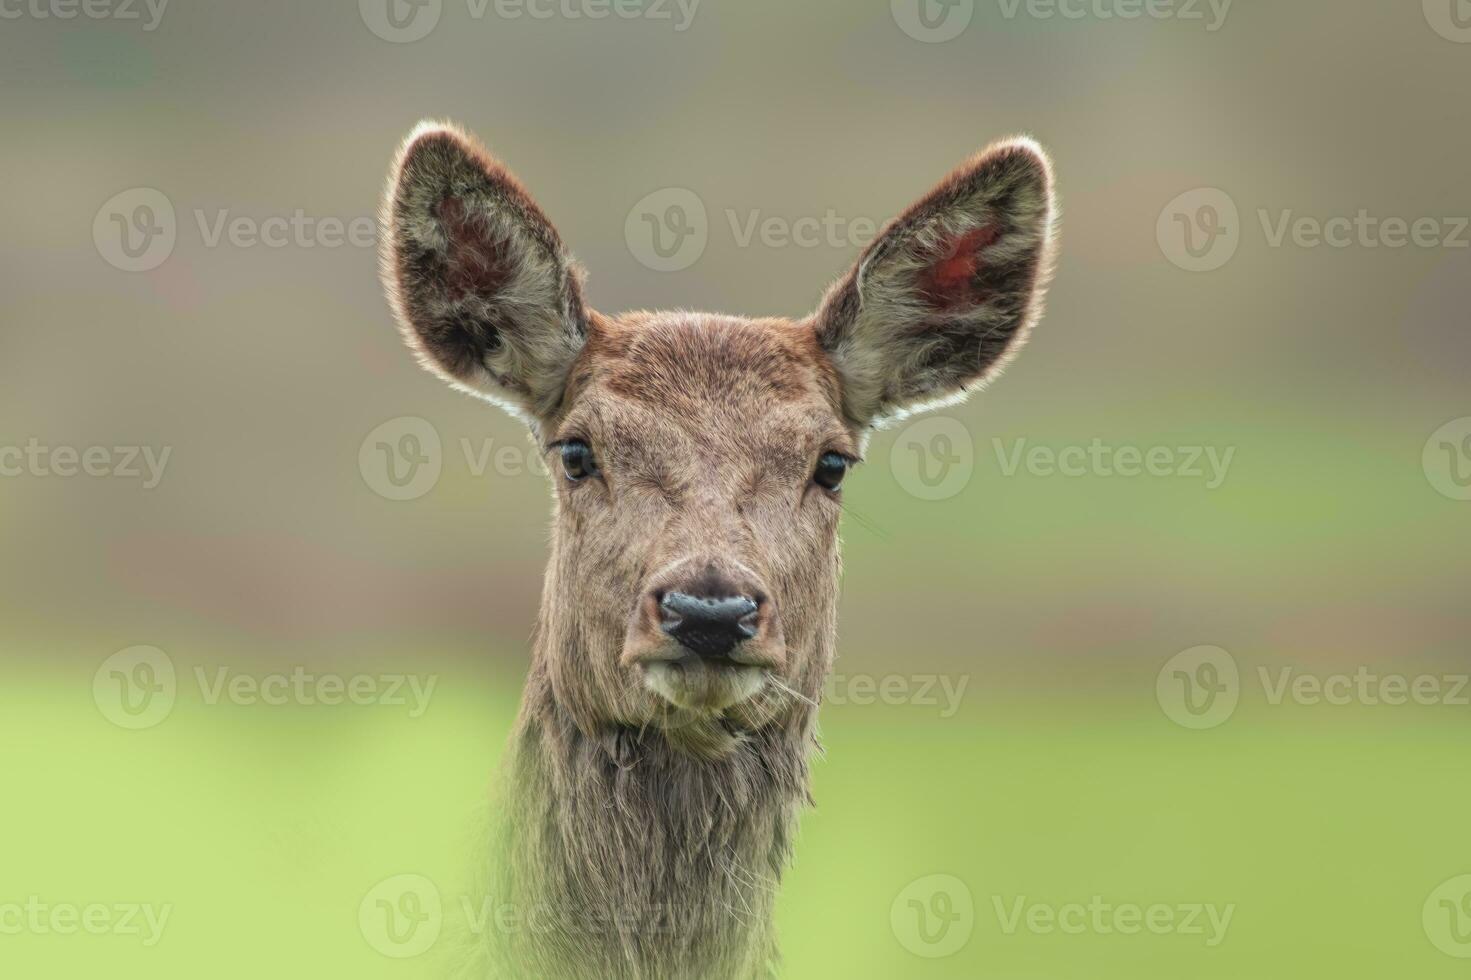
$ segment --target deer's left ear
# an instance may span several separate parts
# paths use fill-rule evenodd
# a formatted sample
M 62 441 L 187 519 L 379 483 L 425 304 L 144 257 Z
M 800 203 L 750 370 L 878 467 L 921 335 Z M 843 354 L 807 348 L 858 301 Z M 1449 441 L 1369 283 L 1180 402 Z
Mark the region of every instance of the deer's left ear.
M 842 378 L 845 415 L 857 425 L 868 426 L 916 410 L 956 401 L 994 376 L 1017 350 L 1041 312 L 1043 294 L 1051 265 L 1055 216 L 1050 164 L 1040 147 L 1028 138 L 1001 141 L 968 161 L 884 229 L 847 276 L 830 289 L 815 317 L 815 330 Z

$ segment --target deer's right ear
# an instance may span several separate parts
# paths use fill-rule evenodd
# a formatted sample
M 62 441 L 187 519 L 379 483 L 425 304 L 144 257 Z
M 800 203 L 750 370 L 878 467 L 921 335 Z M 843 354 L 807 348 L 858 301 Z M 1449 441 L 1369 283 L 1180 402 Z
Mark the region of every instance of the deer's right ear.
M 382 220 L 386 233 L 381 256 L 383 281 L 403 335 L 423 365 L 457 387 L 493 400 L 533 423 L 552 414 L 560 402 L 570 366 L 586 342 L 587 318 L 581 298 L 580 273 L 554 228 L 517 180 L 468 134 L 448 124 L 421 123 L 403 144 L 392 170 Z

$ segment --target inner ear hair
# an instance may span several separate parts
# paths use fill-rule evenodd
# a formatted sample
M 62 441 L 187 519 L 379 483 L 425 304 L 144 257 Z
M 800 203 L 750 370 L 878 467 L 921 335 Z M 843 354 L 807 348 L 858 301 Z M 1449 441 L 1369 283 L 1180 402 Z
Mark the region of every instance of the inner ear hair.
M 1040 314 L 1042 295 L 1051 270 L 1055 217 L 1050 164 L 1040 147 L 1028 138 L 1015 138 L 994 144 L 952 172 L 936 188 L 887 225 L 849 273 L 830 290 L 816 316 L 817 337 L 834 361 L 843 382 L 845 414 L 855 423 L 872 426 L 920 410 L 959 400 L 994 377 L 1016 352 Z
M 393 168 L 384 208 L 384 224 L 388 230 L 382 255 L 383 278 L 404 337 L 423 365 L 461 389 L 492 399 L 529 420 L 546 416 L 559 402 L 567 371 L 586 340 L 588 317 L 581 298 L 581 272 L 564 247 L 554 227 L 516 178 L 472 137 L 451 123 L 425 122 L 402 145 Z

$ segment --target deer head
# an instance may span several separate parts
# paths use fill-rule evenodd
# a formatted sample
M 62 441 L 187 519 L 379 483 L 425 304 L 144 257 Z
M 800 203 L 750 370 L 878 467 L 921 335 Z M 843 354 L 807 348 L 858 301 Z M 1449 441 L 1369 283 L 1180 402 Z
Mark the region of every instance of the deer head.
M 555 523 L 536 653 L 553 698 L 587 736 L 627 727 L 662 730 L 676 747 L 700 758 L 717 758 L 763 725 L 806 726 L 831 662 L 839 565 L 838 530 L 844 476 L 861 457 L 869 429 L 911 412 L 955 401 L 988 382 L 1020 347 L 1038 316 L 1051 259 L 1054 212 L 1049 161 L 1030 139 L 1003 140 L 969 160 L 887 227 L 807 318 L 795 320 L 664 312 L 604 316 L 584 304 L 581 273 L 550 222 L 512 175 L 467 134 L 450 125 L 422 124 L 406 141 L 393 168 L 385 210 L 384 280 L 405 339 L 424 366 L 458 388 L 498 403 L 528 422 L 555 478 Z

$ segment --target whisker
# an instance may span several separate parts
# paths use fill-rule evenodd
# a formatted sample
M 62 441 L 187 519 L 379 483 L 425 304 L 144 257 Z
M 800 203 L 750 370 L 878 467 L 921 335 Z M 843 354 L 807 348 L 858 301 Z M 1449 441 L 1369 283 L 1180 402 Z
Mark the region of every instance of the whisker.
M 782 680 L 774 675 L 768 676 L 773 685 L 795 698 L 815 708 L 819 707 L 818 703 L 814 700 L 802 694 L 782 681 Z
M 887 540 L 889 536 L 888 532 L 870 518 L 852 508 L 847 503 L 841 503 L 840 507 L 843 514 L 850 517 L 855 522 L 881 540 Z

